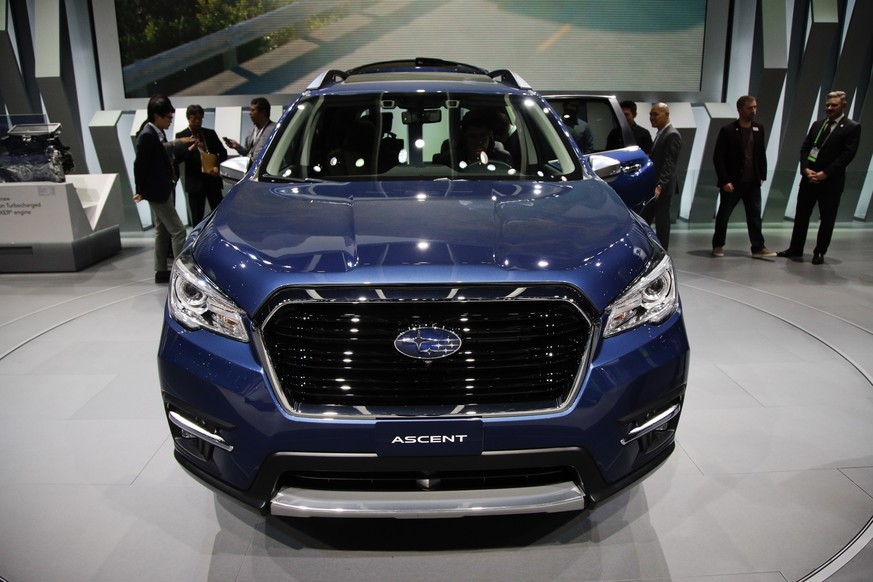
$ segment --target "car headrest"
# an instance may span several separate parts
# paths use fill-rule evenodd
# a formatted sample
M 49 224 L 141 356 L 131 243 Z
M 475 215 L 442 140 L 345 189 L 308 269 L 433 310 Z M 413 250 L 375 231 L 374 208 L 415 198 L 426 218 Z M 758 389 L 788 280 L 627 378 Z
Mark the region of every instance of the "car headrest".
M 393 112 L 382 112 L 381 114 L 382 130 L 383 134 L 390 133 L 392 129 L 393 117 Z

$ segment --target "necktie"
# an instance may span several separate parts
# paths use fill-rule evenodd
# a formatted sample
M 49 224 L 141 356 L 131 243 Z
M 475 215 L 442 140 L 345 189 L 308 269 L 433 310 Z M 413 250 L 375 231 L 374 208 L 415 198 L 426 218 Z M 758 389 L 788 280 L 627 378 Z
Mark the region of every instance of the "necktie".
M 833 123 L 832 121 L 826 121 L 827 125 L 822 135 L 822 144 L 825 141 L 831 132 L 832 131 Z

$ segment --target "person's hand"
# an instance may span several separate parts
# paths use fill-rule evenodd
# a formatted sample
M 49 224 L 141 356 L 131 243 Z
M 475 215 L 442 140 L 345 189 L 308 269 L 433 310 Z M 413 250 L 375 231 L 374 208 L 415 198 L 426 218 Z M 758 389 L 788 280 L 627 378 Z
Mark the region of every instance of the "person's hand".
M 658 199 L 660 197 L 662 190 L 660 185 L 657 185 L 655 189 L 655 193 L 654 195 L 655 199 Z
M 728 193 L 733 193 L 734 191 L 734 186 L 731 181 L 727 183 L 723 186 L 723 190 Z
M 822 171 L 818 172 L 814 172 L 810 171 L 808 177 L 811 183 L 820 183 L 827 179 L 827 175 Z
M 226 145 L 232 149 L 238 149 L 240 144 L 235 140 L 230 138 L 224 138 L 224 141 Z
M 140 193 L 136 193 L 133 197 L 134 202 L 137 203 L 144 199 L 143 198 Z

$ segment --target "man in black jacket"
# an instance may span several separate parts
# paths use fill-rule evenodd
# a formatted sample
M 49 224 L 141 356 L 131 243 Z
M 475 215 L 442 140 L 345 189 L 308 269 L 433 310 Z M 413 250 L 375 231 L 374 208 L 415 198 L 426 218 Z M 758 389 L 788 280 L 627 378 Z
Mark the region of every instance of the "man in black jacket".
M 165 283 L 169 281 L 170 275 L 167 265 L 167 258 L 171 247 L 174 257 L 179 255 L 186 237 L 186 230 L 175 209 L 174 198 L 176 179 L 174 157 L 187 147 L 193 147 L 194 139 L 190 137 L 167 142 L 165 133 L 172 123 L 175 110 L 169 99 L 163 95 L 155 95 L 150 98 L 147 108 L 147 119 L 137 135 L 134 167 L 135 189 L 134 201 L 147 200 L 153 215 L 155 230 L 155 283 Z
M 826 119 L 813 123 L 801 147 L 800 154 L 800 165 L 801 181 L 797 199 L 793 231 L 789 248 L 778 253 L 779 257 L 802 258 L 811 215 L 816 204 L 819 208 L 820 224 L 811 262 L 815 265 L 821 265 L 831 240 L 842 192 L 844 188 L 846 167 L 856 155 L 860 140 L 861 125 L 843 115 L 847 107 L 846 93 L 842 91 L 831 91 L 826 98 Z
M 724 257 L 724 247 L 730 214 L 741 200 L 744 206 L 752 256 L 757 257 L 773 257 L 777 255 L 764 245 L 761 216 L 761 185 L 767 177 L 766 143 L 764 126 L 754 121 L 757 111 L 756 97 L 746 95 L 739 98 L 737 102 L 738 119 L 722 127 L 717 137 L 713 157 L 720 194 L 720 199 L 712 242 L 712 256 Z
M 222 200 L 222 183 L 218 165 L 227 159 L 227 151 L 214 130 L 202 126 L 204 111 L 200 104 L 188 105 L 186 112 L 188 128 L 176 134 L 176 138 L 194 137 L 196 147 L 186 150 L 180 160 L 184 165 L 185 188 L 187 195 L 192 226 L 199 224 L 204 216 L 206 200 L 209 202 L 210 210 L 214 210 Z M 215 156 L 213 166 L 207 172 L 202 163 L 202 153 Z
M 637 107 L 635 102 L 631 100 L 620 101 L 620 107 L 630 126 L 637 145 L 648 155 L 651 151 L 653 143 L 651 135 L 648 130 L 638 125 L 635 121 L 637 114 Z

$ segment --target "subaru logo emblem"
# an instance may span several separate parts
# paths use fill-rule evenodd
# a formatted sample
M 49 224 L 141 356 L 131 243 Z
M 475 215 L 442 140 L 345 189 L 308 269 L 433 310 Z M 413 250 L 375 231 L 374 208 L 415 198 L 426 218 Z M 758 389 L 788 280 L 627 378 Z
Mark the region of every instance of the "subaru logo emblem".
M 394 346 L 401 354 L 415 359 L 430 360 L 451 356 L 461 348 L 461 338 L 453 332 L 439 327 L 417 327 L 399 334 L 394 341 Z

